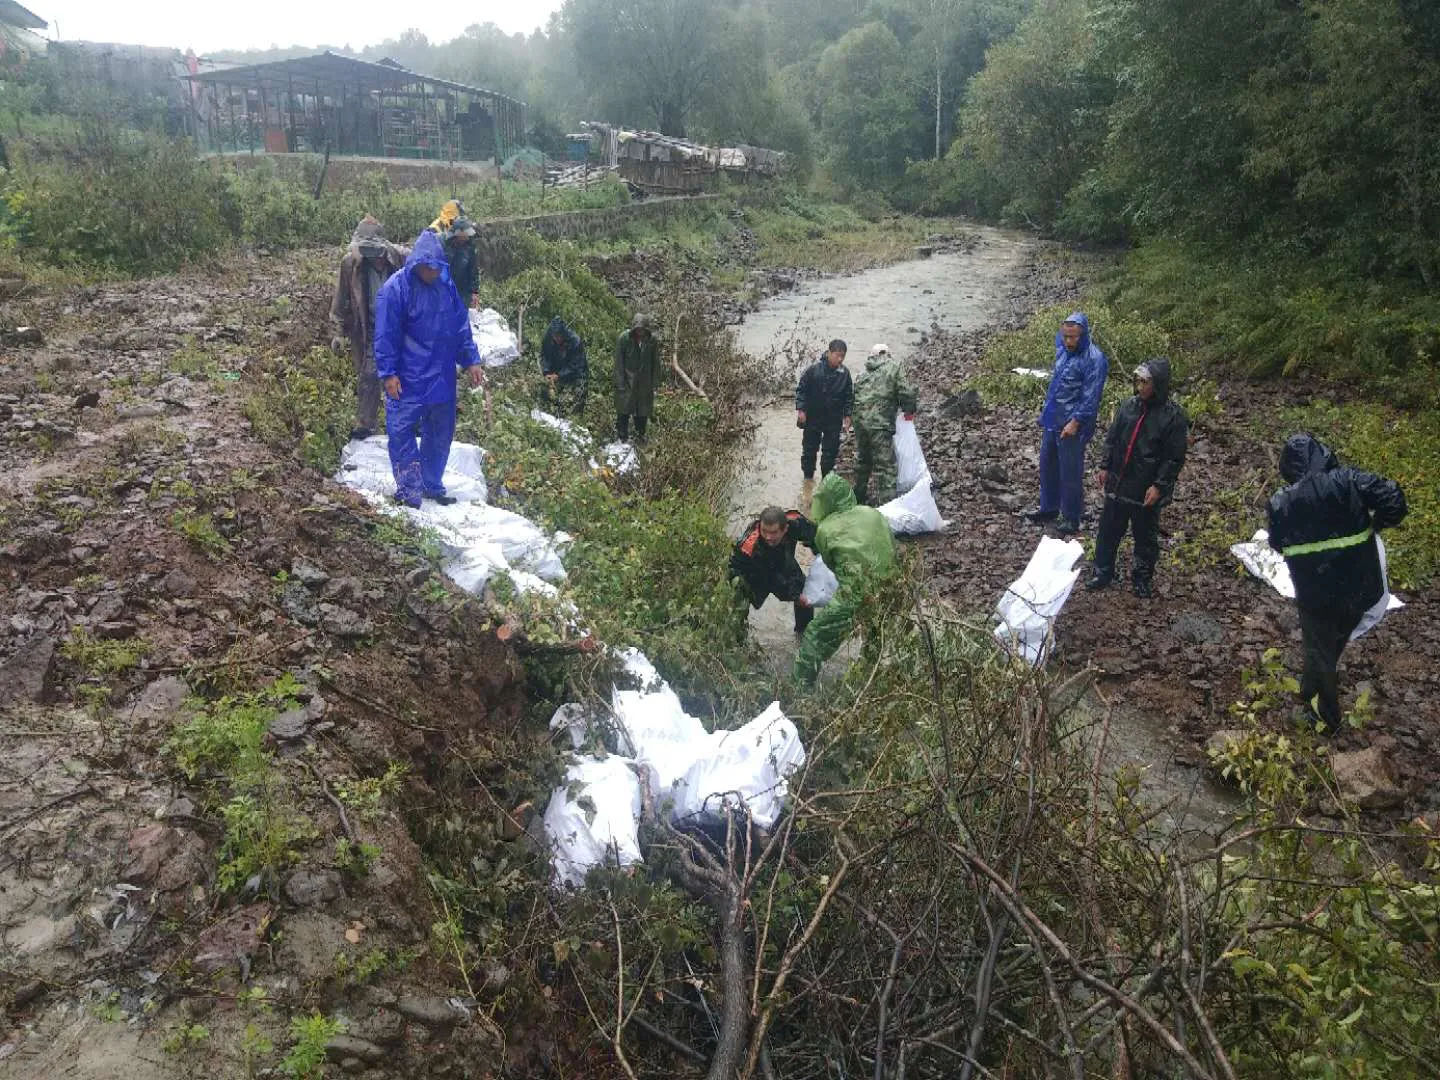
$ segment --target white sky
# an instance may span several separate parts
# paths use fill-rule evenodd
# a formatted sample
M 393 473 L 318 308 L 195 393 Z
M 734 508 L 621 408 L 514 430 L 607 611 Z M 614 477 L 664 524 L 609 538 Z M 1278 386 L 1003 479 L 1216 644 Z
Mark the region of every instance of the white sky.
M 355 50 L 393 38 L 408 28 L 420 29 L 434 43 L 460 36 L 469 24 L 493 22 L 508 33 L 531 31 L 544 25 L 563 0 L 467 0 L 463 3 L 407 3 L 402 0 L 64 0 L 23 0 L 25 6 L 50 23 L 49 38 L 81 40 L 194 49 L 199 55 L 217 50 L 319 45 L 350 46 Z

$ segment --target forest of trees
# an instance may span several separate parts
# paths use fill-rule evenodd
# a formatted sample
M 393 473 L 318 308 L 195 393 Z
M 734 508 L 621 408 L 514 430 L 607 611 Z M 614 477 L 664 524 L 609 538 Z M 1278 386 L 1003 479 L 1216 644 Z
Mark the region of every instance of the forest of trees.
M 1440 228 L 1440 10 L 1432 0 L 800 0 L 567 0 L 542 32 L 508 36 L 492 25 L 472 26 L 452 42 L 432 43 L 414 31 L 364 52 L 522 97 L 530 103 L 534 141 L 553 146 L 563 130 L 584 118 L 609 119 L 714 141 L 745 141 L 790 150 L 803 170 L 844 195 L 881 195 L 901 208 L 969 214 L 1046 228 L 1072 239 L 1117 240 L 1155 234 L 1257 243 L 1299 259 L 1322 256 L 1351 272 L 1408 278 L 1428 287 L 1440 272 L 1434 239 Z

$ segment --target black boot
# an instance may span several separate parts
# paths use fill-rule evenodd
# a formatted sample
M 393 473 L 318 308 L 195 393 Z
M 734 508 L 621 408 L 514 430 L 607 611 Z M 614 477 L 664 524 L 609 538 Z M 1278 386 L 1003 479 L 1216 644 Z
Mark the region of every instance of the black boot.
M 1024 513 L 1025 520 L 1032 524 L 1045 524 L 1056 520 L 1059 516 L 1058 511 L 1045 511 L 1038 509 Z
M 1113 581 L 1114 575 L 1113 570 L 1103 570 L 1097 567 L 1093 572 L 1091 577 L 1087 580 L 1084 587 L 1088 590 L 1100 590 L 1109 586 Z
M 1152 585 L 1150 579 L 1146 578 L 1136 578 L 1132 584 L 1132 591 L 1135 596 L 1142 599 L 1150 599 L 1153 595 Z
M 797 602 L 794 605 L 794 629 L 796 634 L 803 634 L 814 617 L 814 608 L 808 605 L 803 605 Z
M 1080 524 L 1076 521 L 1062 520 L 1056 530 L 1058 536 L 1063 538 L 1077 535 L 1080 531 Z

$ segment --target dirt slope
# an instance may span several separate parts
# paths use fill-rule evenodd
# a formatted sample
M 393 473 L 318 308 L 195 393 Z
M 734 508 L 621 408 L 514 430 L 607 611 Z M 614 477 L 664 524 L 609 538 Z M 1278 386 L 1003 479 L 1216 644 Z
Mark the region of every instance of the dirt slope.
M 0 1077 L 238 1076 L 275 1065 L 291 1046 L 290 1018 L 316 1012 L 345 1019 L 349 1034 L 327 1052 L 345 1071 L 373 1077 L 483 1074 L 503 1039 L 481 1012 L 445 1003 L 467 989 L 426 945 L 438 916 L 415 840 L 427 812 L 466 807 L 487 823 L 498 808 L 455 787 L 444 769 L 495 759 L 497 745 L 525 737 L 520 667 L 476 601 L 449 588 L 412 544 L 339 488 L 254 438 L 241 405 L 263 366 L 304 356 L 329 301 L 329 255 L 236 262 L 223 272 L 23 297 L 3 312 L 3 323 L 38 326 L 44 339 L 0 351 L 0 581 Z M 203 765 L 188 779 L 165 743 L 196 711 L 196 698 L 249 695 L 284 676 L 288 709 L 268 723 L 261 784 L 251 790 Z M 279 844 L 267 870 L 226 881 L 267 840 Z M 260 825 L 246 825 L 237 795 L 259 809 Z M 482 998 L 504 988 L 500 971 Z M 386 794 L 367 798 L 366 778 Z

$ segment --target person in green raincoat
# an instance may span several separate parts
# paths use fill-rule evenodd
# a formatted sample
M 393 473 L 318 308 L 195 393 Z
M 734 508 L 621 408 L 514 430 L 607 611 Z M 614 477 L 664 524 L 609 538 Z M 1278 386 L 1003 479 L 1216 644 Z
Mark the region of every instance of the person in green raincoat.
M 895 572 L 897 564 L 893 537 L 887 521 L 875 508 L 858 505 L 852 486 L 834 472 L 823 479 L 813 498 L 811 519 L 817 527 L 813 547 L 840 581 L 835 597 L 817 611 L 805 632 L 794 665 L 794 678 L 803 684 L 812 686 L 824 661 L 834 654 L 852 630 L 860 605 L 877 584 Z
M 614 371 L 616 424 L 617 439 L 621 442 L 629 442 L 630 420 L 634 416 L 636 441 L 644 443 L 649 419 L 653 412 L 656 386 L 660 377 L 659 345 L 651 330 L 649 317 L 642 313 L 634 315 L 632 327 L 621 334 L 616 345 Z
M 917 407 L 917 393 L 898 360 L 891 356 L 888 346 L 876 343 L 867 359 L 865 369 L 855 381 L 853 424 L 856 436 L 856 451 L 854 471 L 854 491 L 858 502 L 869 503 L 868 492 L 872 473 L 877 483 L 873 504 L 884 504 L 896 496 L 898 469 L 894 444 L 896 412 L 902 413 L 907 420 L 912 419 Z

